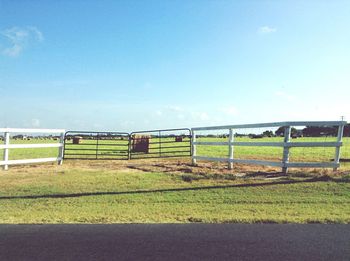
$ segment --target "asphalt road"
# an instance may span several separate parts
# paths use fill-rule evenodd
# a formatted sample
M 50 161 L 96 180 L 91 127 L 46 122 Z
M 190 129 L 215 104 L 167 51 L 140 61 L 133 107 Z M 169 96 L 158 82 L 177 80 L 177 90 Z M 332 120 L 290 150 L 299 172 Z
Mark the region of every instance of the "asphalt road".
M 350 260 L 350 225 L 328 225 L 312 224 L 306 225 L 286 224 L 282 225 L 272 224 L 178 224 L 142 224 L 125 225 L 117 224 L 115 225 L 0 225 L 0 260 L 309 260 Z

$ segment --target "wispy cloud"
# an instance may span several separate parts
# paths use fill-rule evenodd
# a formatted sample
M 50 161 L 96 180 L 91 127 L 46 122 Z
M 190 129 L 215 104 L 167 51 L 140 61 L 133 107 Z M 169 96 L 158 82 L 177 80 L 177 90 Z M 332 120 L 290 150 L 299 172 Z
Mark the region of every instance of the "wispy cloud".
M 42 32 L 33 26 L 21 27 L 16 26 L 11 28 L 6 29 L 0 32 L 0 36 L 9 42 L 9 46 L 1 49 L 1 54 L 12 57 L 16 57 L 20 55 L 24 49 L 33 43 L 38 42 L 42 42 L 44 39 Z
M 267 26 L 263 26 L 258 29 L 258 33 L 263 34 L 268 34 L 277 32 L 277 29 L 273 27 Z

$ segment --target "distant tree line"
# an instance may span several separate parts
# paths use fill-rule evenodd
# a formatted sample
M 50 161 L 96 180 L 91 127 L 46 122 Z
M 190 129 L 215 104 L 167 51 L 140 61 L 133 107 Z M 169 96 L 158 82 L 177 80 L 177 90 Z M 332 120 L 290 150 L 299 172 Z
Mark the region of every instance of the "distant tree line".
M 338 127 L 336 126 L 306 126 L 305 128 L 301 130 L 297 130 L 296 128 L 292 127 L 291 130 L 291 135 L 292 137 L 299 136 L 312 137 L 333 136 L 337 136 L 338 132 Z M 343 136 L 348 137 L 350 137 L 350 124 L 348 124 L 344 127 L 344 131 Z M 285 127 L 280 127 L 275 131 L 275 135 L 278 136 L 283 136 Z
M 302 137 L 314 137 L 333 136 L 337 136 L 338 132 L 338 126 L 307 126 L 302 129 L 297 129 L 293 127 L 291 129 L 291 137 L 295 138 Z M 282 136 L 284 135 L 285 127 L 283 126 L 278 128 L 275 132 L 268 130 L 265 131 L 260 134 L 252 133 L 248 134 L 236 133 L 233 135 L 236 137 L 244 137 L 257 138 Z M 197 135 L 197 137 L 223 138 L 227 138 L 228 134 L 210 134 L 206 135 Z M 350 137 L 350 124 L 347 124 L 344 128 L 343 137 Z

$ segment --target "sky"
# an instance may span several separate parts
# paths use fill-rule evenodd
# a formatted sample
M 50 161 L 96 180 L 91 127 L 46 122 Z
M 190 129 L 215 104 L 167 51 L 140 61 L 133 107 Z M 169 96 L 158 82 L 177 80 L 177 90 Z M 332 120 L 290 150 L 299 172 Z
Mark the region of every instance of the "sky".
M 124 1 L 64 1 L 10 1 L 0 0 L 0 127 L 14 127 L 61 128 L 72 130 L 128 131 L 284 121 L 315 120 L 340 120 L 341 116 L 350 121 L 350 1 L 202 1 L 198 0 Z

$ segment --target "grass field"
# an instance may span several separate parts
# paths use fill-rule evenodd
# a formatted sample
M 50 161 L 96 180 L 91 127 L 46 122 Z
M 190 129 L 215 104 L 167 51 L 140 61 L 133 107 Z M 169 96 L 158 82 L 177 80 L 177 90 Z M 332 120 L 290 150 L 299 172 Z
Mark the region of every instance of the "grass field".
M 62 166 L 51 164 L 11 166 L 8 172 L 0 171 L 0 223 L 140 223 L 167 222 L 176 223 L 199 222 L 232 222 L 255 223 L 263 222 L 276 223 L 350 223 L 350 184 L 349 163 L 342 163 L 340 171 L 334 173 L 327 170 L 293 170 L 286 176 L 281 175 L 278 169 L 261 166 L 236 165 L 233 170 L 228 170 L 225 164 L 201 162 L 197 167 L 191 166 L 189 158 L 181 159 L 164 160 L 92 161 L 66 160 Z M 276 159 L 280 156 L 268 147 L 262 148 L 236 147 L 235 154 L 247 158 L 267 158 Z M 10 159 L 48 157 L 57 155 L 57 148 L 44 149 L 10 150 Z M 332 159 L 334 151 L 326 150 L 310 155 L 304 151 L 295 152 L 297 159 L 301 160 L 307 155 L 306 159 L 314 161 Z M 200 154 L 215 156 L 225 155 L 224 147 L 211 147 L 210 150 L 198 149 Z M 350 146 L 348 137 L 344 140 L 343 155 L 347 156 Z M 305 138 L 297 141 L 311 141 Z M 25 142 L 39 142 L 33 140 Z
M 290 162 L 327 162 L 334 158 L 335 150 L 334 148 L 326 147 L 307 148 L 299 147 L 290 149 Z M 275 161 L 282 161 L 283 147 L 266 147 L 234 146 L 234 157 L 238 159 L 263 159 Z M 228 153 L 228 146 L 211 146 L 197 145 L 197 154 L 200 156 L 227 157 Z M 251 139 L 247 137 L 242 137 L 238 138 L 235 138 L 235 141 L 242 142 L 282 142 L 284 138 L 277 137 L 257 139 Z M 294 142 L 336 142 L 336 137 L 320 137 L 318 138 L 308 137 L 291 140 Z M 342 157 L 350 159 L 350 137 L 343 138 L 343 145 L 341 151 Z M 198 141 L 227 141 L 227 139 L 221 138 L 202 138 Z
M 239 222 L 250 223 L 269 222 L 283 223 L 287 222 L 302 223 L 350 223 L 350 175 L 345 173 L 319 172 L 294 172 L 286 177 L 281 176 L 272 169 L 265 168 L 263 172 L 248 172 L 243 169 L 240 171 L 248 174 L 244 176 L 236 175 L 237 171 L 228 171 L 222 166 L 205 164 L 204 166 L 195 168 L 186 163 L 174 160 L 138 162 L 122 161 L 83 161 L 65 161 L 63 167 L 49 164 L 33 166 L 14 167 L 7 172 L 0 172 L 0 223 L 126 223 L 169 222 L 173 223 L 202 222 Z
M 290 148 L 290 162 L 301 162 L 305 161 L 318 162 L 324 161 L 327 162 L 334 158 L 335 148 L 328 148 L 323 147 L 319 148 Z M 263 159 L 281 161 L 282 153 L 283 148 L 273 147 L 251 147 L 235 146 L 234 153 L 235 158 L 242 159 Z M 55 157 L 57 154 L 58 148 L 42 148 L 40 149 L 11 149 L 9 155 L 10 159 L 38 158 L 43 157 Z M 228 146 L 205 146 L 197 145 L 197 154 L 201 156 L 226 157 L 228 154 Z M 84 140 L 83 143 L 85 143 L 84 149 L 91 149 L 91 151 L 73 151 L 76 153 L 87 153 L 91 154 L 91 157 L 87 156 L 87 158 L 93 158 L 95 155 L 96 141 Z M 345 137 L 343 140 L 343 146 L 341 150 L 342 158 L 350 159 L 350 137 Z M 335 137 L 307 138 L 299 138 L 292 141 L 295 142 L 310 142 L 312 141 L 325 142 L 335 141 Z M 259 139 L 258 140 L 245 137 L 241 138 L 237 138 L 234 140 L 249 142 L 255 141 L 264 142 L 271 142 L 282 141 L 281 138 L 276 137 Z M 104 157 L 104 154 L 109 154 L 108 150 L 113 142 L 109 141 L 100 141 L 99 148 L 107 151 L 99 151 L 99 158 Z M 52 140 L 29 140 L 24 141 L 16 140 L 11 140 L 11 144 L 26 143 L 54 143 L 59 142 Z M 201 138 L 197 141 L 225 141 L 228 139 L 218 138 Z M 121 148 L 125 149 L 127 145 L 128 141 L 119 141 L 118 144 L 123 146 L 117 148 Z M 157 143 L 150 146 L 152 152 L 157 152 Z M 69 145 L 69 148 L 78 149 L 84 147 L 78 145 Z M 163 147 L 162 152 L 169 152 L 180 149 L 164 149 Z M 3 150 L 0 150 L 0 158 L 2 158 Z M 125 157 L 125 153 L 122 152 L 119 154 Z M 345 168 L 350 164 L 344 164 Z M 187 146 L 188 141 L 184 141 Z M 181 146 L 181 143 L 175 145 Z
M 57 157 L 58 153 L 58 148 L 29 148 L 27 149 L 10 149 L 9 152 L 9 159 L 12 160 L 20 159 L 37 158 L 53 157 Z M 43 140 L 32 139 L 30 140 L 17 140 L 11 139 L 9 144 L 38 144 L 55 143 L 59 143 L 59 141 L 57 140 L 47 140 L 49 139 Z M 3 151 L 1 148 L 0 153 L 0 158 L 2 161 L 3 155 Z

